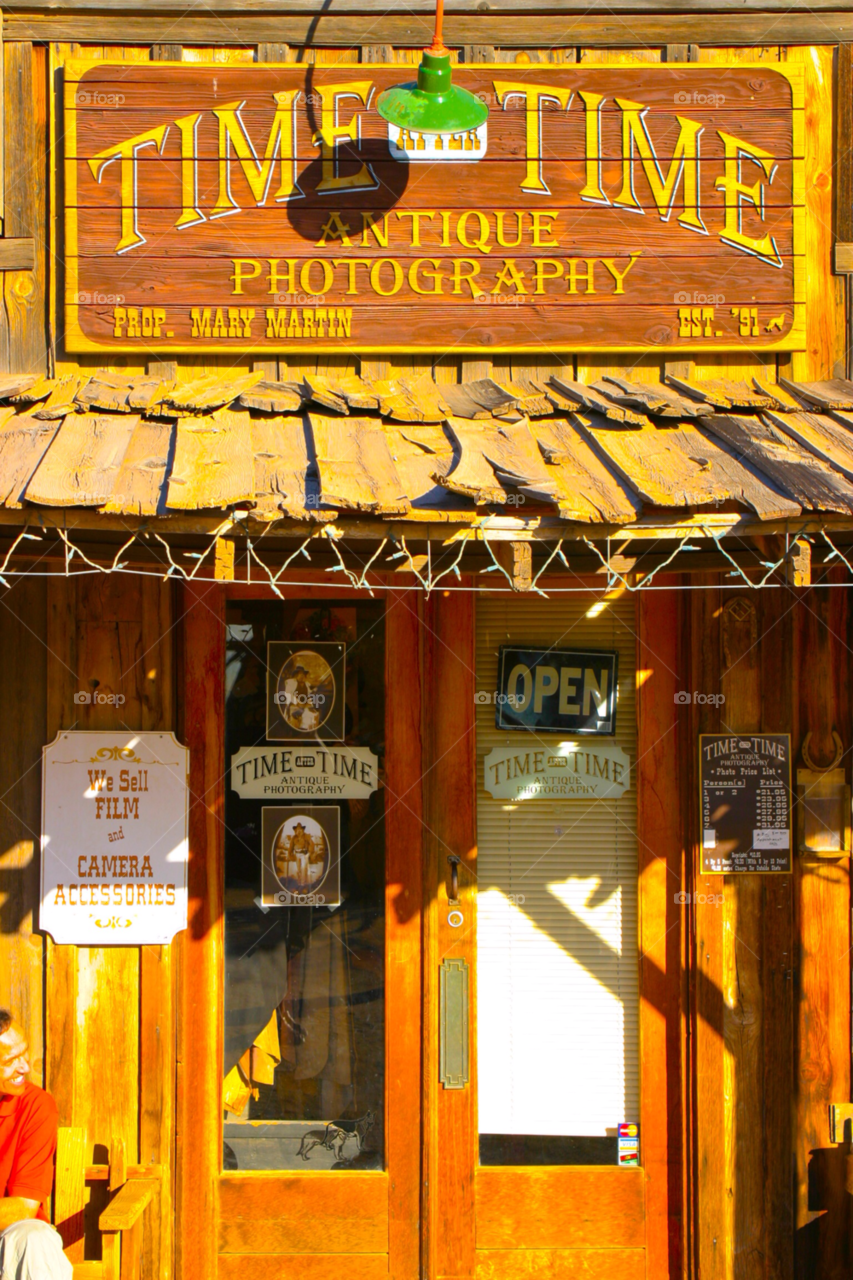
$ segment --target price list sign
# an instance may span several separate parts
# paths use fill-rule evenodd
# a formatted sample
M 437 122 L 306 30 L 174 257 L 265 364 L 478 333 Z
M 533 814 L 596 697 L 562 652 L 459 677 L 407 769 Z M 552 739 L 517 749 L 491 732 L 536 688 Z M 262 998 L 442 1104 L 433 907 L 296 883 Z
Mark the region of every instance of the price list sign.
M 745 872 L 779 873 L 791 871 L 791 763 L 790 734 L 733 735 L 703 734 L 700 738 L 701 814 L 702 828 L 702 874 Z

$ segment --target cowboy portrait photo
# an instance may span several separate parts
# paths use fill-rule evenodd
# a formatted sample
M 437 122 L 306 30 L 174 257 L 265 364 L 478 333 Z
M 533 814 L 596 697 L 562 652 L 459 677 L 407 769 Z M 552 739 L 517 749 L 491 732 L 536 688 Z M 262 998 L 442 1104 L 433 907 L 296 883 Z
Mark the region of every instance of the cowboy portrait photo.
M 314 806 L 264 807 L 262 811 L 262 900 L 265 905 L 318 905 L 333 906 L 340 903 L 340 813 L 338 806 Z
M 342 741 L 344 724 L 343 689 L 345 666 L 345 644 L 318 642 L 309 647 L 289 643 L 270 641 L 268 645 L 267 702 L 267 739 L 274 741 L 301 741 L 317 737 L 334 741 Z

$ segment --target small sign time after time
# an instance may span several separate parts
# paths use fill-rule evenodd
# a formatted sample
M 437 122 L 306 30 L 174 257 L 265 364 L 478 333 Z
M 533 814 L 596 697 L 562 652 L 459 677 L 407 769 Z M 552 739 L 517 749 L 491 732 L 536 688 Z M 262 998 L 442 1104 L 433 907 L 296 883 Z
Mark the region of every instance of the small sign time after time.
M 804 220 L 802 67 L 791 65 L 542 66 L 483 65 L 454 68 L 455 80 L 487 102 L 490 116 L 481 130 L 448 136 L 439 153 L 432 135 L 397 136 L 375 109 L 379 92 L 413 77 L 412 66 L 142 64 L 76 60 L 67 63 L 59 134 L 63 139 L 65 343 L 68 350 L 394 351 L 441 348 L 451 327 L 457 351 L 803 349 Z

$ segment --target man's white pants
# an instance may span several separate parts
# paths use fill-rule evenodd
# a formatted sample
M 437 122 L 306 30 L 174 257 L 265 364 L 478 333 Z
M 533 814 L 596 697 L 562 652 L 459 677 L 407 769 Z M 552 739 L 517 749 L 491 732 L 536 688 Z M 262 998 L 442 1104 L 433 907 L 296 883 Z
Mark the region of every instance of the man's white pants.
M 72 1273 L 72 1265 L 64 1255 L 61 1236 L 47 1223 L 38 1219 L 27 1219 L 12 1224 L 0 1234 L 0 1280 L 70 1280 Z

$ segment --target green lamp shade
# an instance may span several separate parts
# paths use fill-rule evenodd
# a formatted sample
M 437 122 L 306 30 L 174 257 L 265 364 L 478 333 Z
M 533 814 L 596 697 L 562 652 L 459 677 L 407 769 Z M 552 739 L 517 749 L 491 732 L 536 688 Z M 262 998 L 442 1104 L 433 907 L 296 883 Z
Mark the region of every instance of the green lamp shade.
M 394 86 L 381 93 L 376 104 L 379 114 L 391 125 L 410 133 L 425 134 L 453 134 L 477 130 L 487 121 L 488 107 L 480 98 L 468 91 L 452 84 L 450 59 L 448 55 L 438 55 L 425 51 L 419 68 L 417 81 Z

